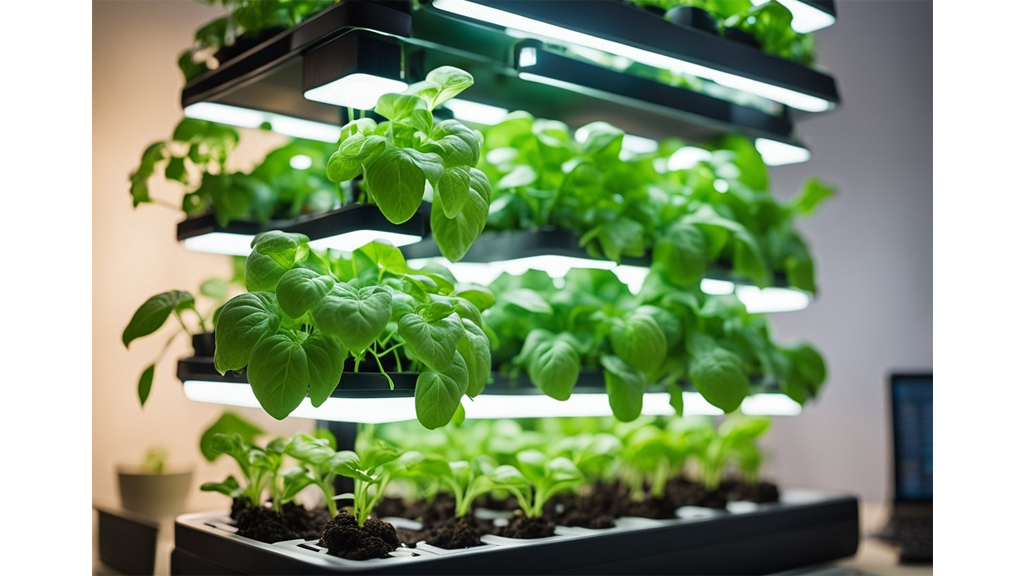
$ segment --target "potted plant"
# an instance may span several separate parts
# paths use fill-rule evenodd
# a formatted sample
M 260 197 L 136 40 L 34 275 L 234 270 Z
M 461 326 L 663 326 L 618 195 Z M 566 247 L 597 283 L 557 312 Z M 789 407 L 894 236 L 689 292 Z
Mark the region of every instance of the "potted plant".
M 191 484 L 193 465 L 169 464 L 167 460 L 167 451 L 162 448 L 150 448 L 140 463 L 117 465 L 118 486 L 122 505 L 125 509 L 156 520 L 162 520 L 176 515 L 184 511 Z

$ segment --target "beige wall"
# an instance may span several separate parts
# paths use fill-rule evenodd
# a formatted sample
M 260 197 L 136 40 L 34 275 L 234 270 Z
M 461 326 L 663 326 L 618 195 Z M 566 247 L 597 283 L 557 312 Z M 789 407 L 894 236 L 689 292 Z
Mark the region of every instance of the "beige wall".
M 188 45 L 196 28 L 217 15 L 215 9 L 189 1 L 98 1 L 93 4 L 93 392 L 93 497 L 97 502 L 118 502 L 114 467 L 117 462 L 139 460 L 150 446 L 164 446 L 170 451 L 172 461 L 201 463 L 196 445 L 203 427 L 220 415 L 220 407 L 187 401 L 174 374 L 176 359 L 188 353 L 186 338 L 179 338 L 157 367 L 156 379 L 145 409 L 139 407 L 135 387 L 140 372 L 157 355 L 166 337 L 134 342 L 129 352 L 120 342 L 120 335 L 135 309 L 151 295 L 170 289 L 196 290 L 203 278 L 230 273 L 230 261 L 225 257 L 188 252 L 175 240 L 175 225 L 182 217 L 179 212 L 149 204 L 133 210 L 126 181 L 148 143 L 168 137 L 181 117 L 180 92 L 183 81 L 176 65 L 177 53 Z M 207 509 L 223 506 L 223 496 L 198 492 L 199 483 L 222 479 L 232 469 L 231 462 L 221 461 L 215 467 L 204 463 L 196 469 L 190 508 Z M 274 135 L 245 131 L 237 161 L 251 164 L 280 139 Z M 309 421 L 295 420 L 278 423 L 258 410 L 242 412 L 276 433 L 290 433 L 310 426 Z M 177 203 L 181 193 L 172 186 L 155 186 L 153 195 Z M 160 334 L 171 334 L 168 327 Z

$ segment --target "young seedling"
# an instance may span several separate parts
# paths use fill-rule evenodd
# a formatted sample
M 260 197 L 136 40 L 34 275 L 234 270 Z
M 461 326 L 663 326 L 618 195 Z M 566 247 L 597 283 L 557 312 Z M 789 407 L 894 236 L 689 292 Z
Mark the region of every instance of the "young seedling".
M 645 425 L 635 430 L 628 436 L 621 454 L 623 474 L 630 486 L 631 497 L 636 500 L 643 499 L 645 481 L 650 483 L 650 495 L 658 500 L 664 498 L 667 481 L 675 474 L 680 473 L 682 464 L 692 451 L 692 447 L 687 444 L 685 437 L 673 435 L 654 425 Z
M 353 512 L 359 527 L 363 526 L 377 504 L 383 497 L 388 486 L 393 479 L 408 474 L 423 461 L 423 455 L 415 451 L 403 452 L 395 446 L 378 439 L 362 443 L 358 447 L 359 453 L 348 451 L 337 452 L 330 460 L 333 472 L 354 479 L 354 492 L 350 495 L 342 495 L 334 497 L 336 499 L 351 496 L 353 503 Z
M 608 433 L 581 433 L 576 435 L 566 436 L 554 443 L 553 455 L 568 457 L 577 467 L 587 483 L 591 484 L 599 480 L 608 478 L 615 470 L 614 464 L 619 457 L 623 447 L 622 441 L 617 437 Z
M 243 501 L 247 507 L 261 507 L 264 492 L 272 486 L 281 466 L 281 453 L 275 450 L 282 444 L 272 442 L 273 449 L 265 450 L 246 441 L 240 433 L 228 434 L 218 433 L 213 435 L 211 445 L 212 450 L 221 454 L 226 454 L 237 462 L 243 480 L 242 484 L 231 475 L 224 482 L 203 484 L 200 489 L 204 491 L 215 491 Z M 275 503 L 275 510 L 280 510 L 280 499 Z
M 444 488 L 452 494 L 455 500 L 455 518 L 462 518 L 467 516 L 471 510 L 474 500 L 492 490 L 496 486 L 491 476 L 498 465 L 495 459 L 487 455 L 479 455 L 468 462 L 464 460 L 450 462 L 441 456 L 431 455 L 425 457 L 418 467 L 420 473 L 437 479 Z
M 770 419 L 761 417 L 732 417 L 724 421 L 716 432 L 712 430 L 695 431 L 691 438 L 703 448 L 698 454 L 702 467 L 702 481 L 708 489 L 717 489 L 727 466 L 731 462 L 746 463 L 747 468 L 760 469 L 760 454 L 755 442 L 768 431 L 771 423 Z M 755 459 L 750 458 L 752 453 L 757 455 Z
M 491 472 L 490 477 L 496 488 L 506 489 L 515 496 L 526 518 L 541 518 L 544 506 L 554 495 L 573 489 L 584 481 L 581 473 L 572 461 L 564 457 L 556 457 L 549 460 L 540 450 L 524 450 L 516 455 L 517 466 L 500 465 Z
M 294 472 L 293 489 L 300 490 L 307 485 L 315 485 L 320 489 L 326 500 L 326 504 L 332 518 L 338 514 L 334 485 L 334 481 L 337 475 L 350 469 L 353 453 L 347 451 L 337 452 L 334 437 L 321 434 L 321 437 L 315 437 L 305 433 L 295 433 L 283 451 L 304 466 L 303 473 Z M 307 479 L 302 481 L 303 476 Z

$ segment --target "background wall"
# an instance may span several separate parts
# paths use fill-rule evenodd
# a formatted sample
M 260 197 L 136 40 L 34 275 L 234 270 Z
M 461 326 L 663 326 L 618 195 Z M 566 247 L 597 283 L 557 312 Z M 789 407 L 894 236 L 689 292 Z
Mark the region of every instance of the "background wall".
M 819 63 L 837 75 L 844 100 L 840 111 L 801 123 L 798 134 L 813 148 L 812 162 L 774 170 L 775 188 L 784 197 L 794 193 L 808 176 L 819 175 L 839 186 L 840 194 L 803 226 L 820 264 L 820 299 L 805 312 L 776 316 L 777 334 L 782 340 L 805 338 L 823 349 L 831 366 L 831 379 L 820 402 L 796 418 L 778 420 L 767 442 L 774 456 L 768 473 L 786 484 L 853 490 L 872 500 L 883 498 L 887 466 L 884 379 L 889 368 L 930 368 L 932 359 L 931 4 L 927 2 L 839 2 L 839 25 L 819 34 Z M 140 410 L 134 389 L 140 372 L 158 353 L 164 339 L 133 343 L 129 352 L 120 344 L 120 334 L 136 307 L 151 295 L 172 288 L 196 291 L 203 278 L 230 274 L 227 258 L 186 252 L 173 237 L 180 214 L 154 205 L 132 209 L 126 181 L 147 143 L 168 137 L 181 116 L 178 98 L 182 80 L 175 64 L 178 51 L 187 46 L 195 29 L 217 14 L 209 7 L 186 1 L 127 2 L 108 0 L 93 3 L 93 156 L 93 494 L 96 501 L 116 503 L 115 462 L 139 460 L 149 446 L 165 446 L 173 460 L 199 463 L 196 445 L 201 430 L 218 416 L 220 408 L 186 401 L 174 373 L 174 361 L 189 349 L 184 339 L 177 340 L 159 365 L 148 405 Z M 245 132 L 235 161 L 240 167 L 255 161 L 278 139 L 272 135 Z M 307 421 L 279 423 L 255 410 L 242 411 L 274 433 L 290 433 Z M 232 469 L 229 462 L 199 466 L 193 483 L 219 480 Z M 217 507 L 221 497 L 192 490 L 191 508 Z M 175 203 L 179 197 L 172 187 L 156 187 L 154 194 Z

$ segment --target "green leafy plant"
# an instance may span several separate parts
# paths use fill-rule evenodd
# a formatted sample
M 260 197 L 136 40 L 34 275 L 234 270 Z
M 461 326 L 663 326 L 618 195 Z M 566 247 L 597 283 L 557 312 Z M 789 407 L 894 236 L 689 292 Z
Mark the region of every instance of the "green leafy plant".
M 734 462 L 747 482 L 756 482 L 763 458 L 756 441 L 767 432 L 771 424 L 770 419 L 761 417 L 732 417 L 726 419 L 719 427 L 717 431 L 709 425 L 692 428 L 687 437 L 698 448 L 694 451 L 700 463 L 702 471 L 701 480 L 707 488 L 714 489 L 718 487 L 728 465 Z
M 337 473 L 353 479 L 354 483 L 353 502 L 353 514 L 357 520 L 359 526 L 363 526 L 377 504 L 383 497 L 390 482 L 397 477 L 412 474 L 414 469 L 423 461 L 423 455 L 415 451 L 404 451 L 382 440 L 357 436 L 357 452 L 347 451 L 340 452 L 337 458 L 340 463 L 336 467 Z
M 419 472 L 439 482 L 443 489 L 451 493 L 455 500 L 455 518 L 462 518 L 468 515 L 475 500 L 496 488 L 492 476 L 498 465 L 497 461 L 489 455 L 478 455 L 470 461 L 463 460 L 451 461 L 439 455 L 427 455 L 418 467 Z
M 214 68 L 219 64 L 213 56 L 214 53 L 224 47 L 233 45 L 241 36 L 257 36 L 263 32 L 289 28 L 333 4 L 337 0 L 198 0 L 206 4 L 219 5 L 228 11 L 227 15 L 216 19 L 204 25 L 195 34 L 193 46 L 179 54 L 178 64 L 187 82 Z
M 649 254 L 669 271 L 671 281 L 683 288 L 699 282 L 714 265 L 763 287 L 773 283 L 775 274 L 784 274 L 791 286 L 815 293 L 813 258 L 793 224 L 795 217 L 809 215 L 835 191 L 814 178 L 808 181 L 802 194 L 788 203 L 779 202 L 769 193 L 767 168 L 752 142 L 740 136 L 726 137 L 716 149 L 701 152 L 708 158 L 679 169 L 673 155 L 687 147 L 678 139 L 661 142 L 656 153 L 631 156 L 622 152 L 623 131 L 602 121 L 579 128 L 574 139 L 565 123 L 534 118 L 525 112 L 512 112 L 505 120 L 485 130 L 480 167 L 494 183 L 494 198 L 487 224 L 487 230 L 526 230 L 550 227 L 568 229 L 580 235 L 580 242 L 594 257 L 616 261 Z
M 346 358 L 351 355 L 357 372 L 362 361 L 372 358 L 381 374 L 392 382 L 381 360 L 394 360 L 393 369 L 418 371 L 415 396 L 417 418 L 428 429 L 446 425 L 457 413 L 462 396 L 475 397 L 489 381 L 490 342 L 484 331 L 481 310 L 468 298 L 484 289 L 459 287 L 445 268 L 410 269 L 396 247 L 374 242 L 350 254 L 322 255 L 309 250 L 306 236 L 273 231 L 256 236 L 246 264 L 245 283 L 250 292 L 237 296 L 225 304 L 217 320 L 215 366 L 220 372 L 245 370 L 254 393 L 265 411 L 279 420 L 285 418 L 308 396 L 314 406 L 322 405 L 340 383 Z
M 296 433 L 286 446 L 285 453 L 294 458 L 304 466 L 304 473 L 296 472 L 292 485 L 299 490 L 307 485 L 315 485 L 323 493 L 331 517 L 337 516 L 338 511 L 335 499 L 334 480 L 339 473 L 350 471 L 353 460 L 351 451 L 337 452 L 336 439 L 326 431 L 318 430 L 319 438 L 303 433 Z
M 241 482 L 232 475 L 222 482 L 216 483 L 205 483 L 199 488 L 203 491 L 211 491 L 221 493 L 233 498 L 237 498 L 244 502 L 247 507 L 257 507 L 262 504 L 264 492 L 273 488 L 275 484 L 275 477 L 280 472 L 283 443 L 276 440 L 270 443 L 266 449 L 258 447 L 238 433 L 229 434 L 217 433 L 212 436 L 210 447 L 215 453 L 229 455 L 237 464 L 242 478 Z M 280 499 L 275 492 L 274 509 L 280 510 Z
M 144 406 L 150 394 L 155 374 L 155 368 L 175 339 L 183 334 L 187 336 L 210 331 L 211 324 L 228 295 L 232 284 L 241 283 L 243 271 L 237 264 L 234 269 L 235 274 L 230 280 L 221 278 L 211 278 L 201 284 L 199 294 L 211 301 L 211 310 L 206 313 L 200 312 L 196 305 L 196 298 L 191 292 L 177 290 L 170 290 L 150 297 L 136 310 L 122 334 L 122 342 L 126 348 L 135 340 L 152 334 L 161 329 L 172 315 L 178 322 L 178 328 L 167 340 L 156 359 L 143 370 L 137 385 L 137 394 L 140 402 L 140 406 Z M 186 321 L 185 316 L 189 311 L 194 319 L 192 328 Z
M 728 28 L 738 28 L 752 35 L 764 52 L 771 54 L 809 66 L 814 63 L 815 55 L 814 35 L 797 33 L 792 27 L 792 14 L 785 6 L 774 0 L 756 6 L 749 0 L 628 0 L 640 6 L 655 6 L 666 11 L 676 7 L 691 6 L 705 10 L 717 20 L 719 33 Z
M 141 465 L 142 470 L 152 474 L 163 474 L 166 468 L 168 453 L 166 449 L 162 448 L 149 448 L 146 452 Z
M 625 436 L 625 440 L 621 455 L 622 463 L 622 475 L 630 487 L 631 496 L 638 500 L 643 498 L 645 482 L 649 483 L 651 496 L 659 499 L 664 498 L 666 485 L 669 479 L 681 472 L 681 467 L 685 461 L 694 451 L 694 447 L 688 443 L 685 435 L 674 434 L 664 428 L 651 424 L 647 424 L 629 431 Z
M 343 127 L 339 148 L 328 160 L 327 175 L 332 182 L 344 182 L 361 175 L 363 179 L 360 201 L 377 204 L 387 220 L 397 224 L 406 222 L 418 211 L 424 199 L 431 200 L 431 232 L 442 254 L 451 261 L 459 261 L 485 226 L 491 197 L 491 185 L 484 173 L 475 168 L 480 156 L 480 135 L 456 120 L 434 121 L 432 110 L 474 84 L 472 76 L 457 68 L 446 66 L 431 71 L 424 81 L 411 86 L 405 94 L 386 94 L 380 97 L 374 111 L 388 120 L 378 123 L 368 118 L 357 119 Z
M 614 463 L 619 459 L 623 446 L 622 440 L 613 434 L 600 432 L 598 433 L 582 433 L 565 436 L 553 443 L 553 449 L 551 453 L 556 456 L 564 456 L 568 458 L 576 465 L 584 479 L 589 485 L 600 479 L 606 479 L 614 472 L 616 467 Z
M 541 451 L 532 449 L 523 451 L 516 455 L 516 465 L 500 465 L 489 474 L 495 488 L 507 490 L 513 494 L 525 516 L 529 518 L 538 518 L 542 516 L 545 503 L 558 494 L 573 489 L 584 482 L 582 474 L 573 462 L 565 457 L 557 457 L 550 459 Z
M 496 333 L 500 346 L 493 351 L 498 370 L 512 378 L 525 371 L 531 382 L 552 398 L 565 399 L 571 395 L 582 371 L 602 369 L 612 413 L 621 421 L 632 421 L 640 415 L 644 393 L 651 387 L 671 392 L 677 412 L 682 413 L 681 385 L 688 380 L 709 402 L 727 412 L 735 411 L 752 389 L 751 379 L 778 384 L 787 395 L 802 403 L 815 396 L 826 378 L 825 362 L 814 348 L 804 343 L 781 347 L 773 342 L 767 318 L 749 313 L 736 296 L 709 296 L 695 287 L 681 288 L 671 282 L 661 263 L 655 263 L 636 296 L 609 270 L 572 269 L 558 286 L 546 273 L 531 271 L 519 276 L 503 275 L 488 287 L 496 295 L 495 305 L 485 312 L 486 324 Z
M 207 121 L 185 118 L 177 125 L 171 140 L 154 142 L 143 153 L 139 166 L 129 177 L 133 205 L 152 203 L 182 211 L 189 216 L 212 213 L 222 226 L 236 220 L 263 222 L 330 210 L 340 205 L 342 199 L 338 187 L 325 177 L 327 157 L 333 146 L 317 142 L 294 140 L 269 152 L 261 162 L 248 172 L 229 170 L 226 165 L 228 157 L 238 144 L 239 134 L 233 128 Z M 183 189 L 183 195 L 179 206 L 151 195 L 150 184 L 159 174 L 165 181 Z

